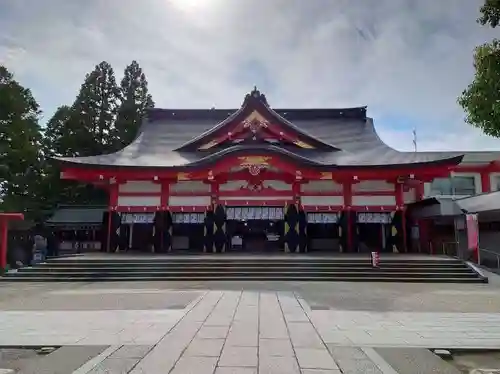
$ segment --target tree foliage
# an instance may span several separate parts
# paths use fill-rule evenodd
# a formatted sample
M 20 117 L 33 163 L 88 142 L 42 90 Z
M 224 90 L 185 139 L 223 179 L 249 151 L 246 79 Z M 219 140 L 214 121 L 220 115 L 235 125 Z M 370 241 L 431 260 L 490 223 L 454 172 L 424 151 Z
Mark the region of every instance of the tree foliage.
M 117 85 L 113 69 L 109 63 L 104 61 L 95 66 L 94 70 L 87 74 L 74 101 L 70 106 L 64 105 L 60 106 L 49 120 L 43 132 L 38 122 L 41 113 L 37 103 L 29 90 L 21 86 L 5 68 L 0 65 L 0 211 L 37 211 L 36 217 L 40 217 L 42 212 L 50 210 L 59 204 L 102 204 L 107 202 L 106 192 L 92 185 L 86 185 L 77 181 L 60 180 L 60 165 L 51 158 L 56 157 L 74 157 L 99 155 L 113 152 L 122 148 L 133 140 L 145 114 L 146 109 L 154 105 L 145 75 L 136 60 L 126 67 L 120 86 Z
M 483 25 L 489 25 L 494 28 L 500 25 L 500 0 L 485 0 L 484 5 L 480 8 L 481 16 L 477 21 Z
M 120 93 L 116 81 L 113 69 L 109 63 L 103 61 L 95 67 L 93 71 L 87 75 L 71 108 L 69 117 L 66 125 L 67 137 L 66 135 L 67 156 L 86 156 L 97 155 L 111 152 L 114 142 L 114 122 L 116 118 L 119 97 Z
M 5 67 L 0 66 L 0 182 L 1 210 L 8 211 L 21 211 L 29 214 L 38 204 L 38 192 L 42 175 L 42 163 L 41 142 L 42 138 L 41 129 L 38 122 L 40 113 L 39 107 L 30 90 L 20 85 Z
M 115 126 L 116 131 L 115 142 L 115 150 L 121 149 L 133 141 L 144 117 L 146 109 L 155 106 L 152 98 L 148 91 L 148 83 L 144 73 L 139 65 L 136 61 L 132 61 L 132 63 L 125 68 L 124 75 L 120 85 L 120 89 L 121 103 L 118 109 L 118 114 Z
M 463 92 L 459 100 L 459 104 L 466 110 L 466 121 L 470 124 L 481 129 L 488 135 L 500 137 L 500 40 L 495 40 L 491 43 L 483 44 L 475 49 L 474 60 L 474 66 L 476 71 L 474 80 Z
M 93 71 L 87 74 L 78 94 L 72 106 L 60 106 L 47 124 L 44 141 L 44 153 L 50 157 L 71 157 L 99 155 L 112 152 L 115 142 L 115 132 L 114 128 L 120 95 L 113 70 L 109 63 L 104 61 L 94 67 Z M 58 203 L 73 204 L 106 203 L 106 193 L 91 185 L 87 185 L 73 181 L 59 180 L 59 166 L 50 161 L 46 166 L 46 186 L 50 187 L 45 191 L 52 206 Z
M 76 135 L 74 130 L 68 124 L 72 113 L 70 107 L 66 105 L 58 107 L 52 118 L 47 123 L 44 135 L 43 144 L 44 154 L 49 157 L 60 156 L 73 156 L 79 153 L 76 140 L 75 139 Z
M 71 204 L 78 204 L 89 203 L 88 194 L 89 188 L 74 181 L 61 180 L 59 166 L 49 159 L 53 157 L 68 157 L 78 155 L 81 151 L 78 144 L 77 138 L 78 134 L 73 127 L 69 126 L 72 110 L 69 106 L 63 105 L 58 108 L 53 116 L 47 123 L 44 134 L 43 145 L 43 151 L 46 158 L 46 162 L 44 166 L 44 182 L 41 188 L 41 194 L 44 198 L 45 205 L 48 210 L 60 203 Z
M 486 134 L 491 136 L 500 137 L 500 39 L 495 39 L 490 43 L 486 43 L 477 47 L 474 52 L 474 62 L 475 74 L 474 79 L 462 93 L 457 102 L 462 106 L 466 114 L 466 122 L 480 129 Z M 481 16 L 477 21 L 484 25 L 488 25 L 494 28 L 499 25 L 500 17 L 500 0 L 485 0 L 484 5 L 480 8 Z

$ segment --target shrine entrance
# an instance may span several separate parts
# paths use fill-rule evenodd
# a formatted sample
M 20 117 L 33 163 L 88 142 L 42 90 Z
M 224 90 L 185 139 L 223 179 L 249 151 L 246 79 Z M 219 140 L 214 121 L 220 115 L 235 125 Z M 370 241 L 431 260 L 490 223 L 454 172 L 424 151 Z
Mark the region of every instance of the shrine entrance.
M 282 239 L 284 227 L 283 222 L 284 215 L 283 208 L 277 207 L 228 207 L 226 210 L 227 217 L 228 237 L 230 244 L 230 249 L 235 251 L 256 252 L 266 252 L 279 251 L 283 250 L 283 243 Z
M 358 252 L 364 253 L 373 251 L 384 252 L 388 247 L 388 242 L 390 234 L 391 221 L 392 221 L 391 213 L 385 212 L 359 212 L 357 215 L 356 228 L 358 247 Z
M 172 214 L 172 219 L 173 223 L 172 230 L 172 250 L 202 252 L 204 245 L 204 227 L 205 213 L 184 213 L 178 212 Z
M 120 250 L 129 250 L 141 252 L 151 252 L 151 248 L 153 244 L 153 231 L 154 213 L 121 213 L 120 218 L 120 224 L 118 232 L 119 237 L 117 243 Z
M 308 251 L 321 252 L 340 252 L 339 230 L 338 227 L 339 214 L 334 212 L 328 212 L 322 213 L 316 212 L 314 213 L 307 213 L 307 225 L 308 247 Z

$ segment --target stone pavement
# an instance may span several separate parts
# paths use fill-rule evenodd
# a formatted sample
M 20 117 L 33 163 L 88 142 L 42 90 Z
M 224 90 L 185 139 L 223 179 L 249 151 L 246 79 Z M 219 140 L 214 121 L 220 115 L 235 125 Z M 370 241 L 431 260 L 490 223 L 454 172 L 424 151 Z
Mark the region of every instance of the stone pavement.
M 0 345 L 58 345 L 111 346 L 73 373 L 79 374 L 116 373 L 178 374 L 279 373 L 296 374 L 331 373 L 396 373 L 372 347 L 391 347 L 496 348 L 500 346 L 500 313 L 403 312 L 395 311 L 384 312 L 333 310 L 315 310 L 300 296 L 292 292 L 225 291 L 194 292 L 191 298 L 184 294 L 185 308 L 149 310 L 25 311 L 0 311 Z M 157 291 L 157 296 L 172 295 L 171 291 Z M 118 291 L 101 290 L 101 297 Z M 145 294 L 155 291 L 144 289 Z
M 224 374 L 253 373 L 295 373 L 299 374 L 342 373 L 408 374 L 414 372 L 403 370 L 414 357 L 426 357 L 421 348 L 464 348 L 487 349 L 500 347 L 500 294 L 497 287 L 489 285 L 389 285 L 382 284 L 318 283 L 206 283 L 202 284 L 148 283 L 108 284 L 6 285 L 0 292 L 0 346 L 64 346 L 36 364 L 45 374 L 58 373 L 92 374 L 105 373 L 159 374 L 170 373 Z M 400 349 L 406 349 L 406 361 L 398 360 Z M 25 373 L 43 373 L 26 369 Z M 49 369 L 57 366 L 71 369 Z

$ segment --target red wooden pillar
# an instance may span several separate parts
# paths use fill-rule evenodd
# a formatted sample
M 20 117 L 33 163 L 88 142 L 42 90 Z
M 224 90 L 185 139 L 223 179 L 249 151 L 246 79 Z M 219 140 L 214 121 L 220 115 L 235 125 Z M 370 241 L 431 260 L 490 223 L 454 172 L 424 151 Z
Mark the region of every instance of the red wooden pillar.
M 119 188 L 119 183 L 109 184 L 109 197 L 108 216 L 107 233 L 106 248 L 106 252 L 110 252 L 111 248 L 110 249 L 111 241 L 111 235 L 112 221 L 113 213 L 118 206 Z
M 407 252 L 407 241 L 406 218 L 406 211 L 404 201 L 404 184 L 402 183 L 397 183 L 396 181 L 396 197 L 395 195 L 396 203 L 396 209 L 401 211 L 402 213 L 402 224 L 403 246 L 403 252 Z
M 484 193 L 491 192 L 491 188 L 490 173 L 487 171 L 482 171 L 481 174 L 481 183 L 482 191 L 480 192 Z
M 10 219 L 24 220 L 24 215 L 21 213 L 0 213 L 0 272 L 4 273 L 7 269 L 7 261 L 8 239 L 8 223 Z
M 2 273 L 6 271 L 7 263 L 7 256 L 8 234 L 8 220 L 5 218 L 0 218 L 0 230 L 1 234 L 0 255 L 0 270 Z
M 219 181 L 215 180 L 214 180 L 211 185 L 211 204 L 214 211 L 219 203 L 220 194 L 219 191 L 220 185 Z
M 347 241 L 346 239 L 347 245 L 346 252 L 350 252 L 352 250 L 353 242 L 353 233 L 354 227 L 352 227 L 352 215 L 356 213 L 352 211 L 352 182 L 347 182 L 343 184 L 344 205 L 346 208 L 347 230 Z
M 406 253 L 408 251 L 407 244 L 407 223 L 406 210 L 404 206 L 402 208 L 402 222 L 403 240 L 403 251 Z
M 428 250 L 428 240 L 429 236 L 428 231 L 428 221 L 423 219 L 418 219 L 417 222 L 419 236 L 418 240 L 419 246 L 419 252 L 426 251 Z M 416 187 L 416 201 L 422 201 L 425 197 L 425 183 L 421 180 Z
M 301 205 L 300 192 L 301 188 L 299 187 L 301 186 L 300 181 L 297 181 L 297 180 L 292 183 L 293 205 L 294 203 L 297 207 L 298 210 L 300 206 Z
M 420 181 L 416 187 L 416 200 L 419 201 L 424 199 L 425 197 L 425 183 Z
M 419 219 L 418 221 L 419 233 L 419 242 L 421 250 L 422 251 L 426 252 L 431 253 L 429 246 L 429 220 L 425 219 Z
M 109 205 L 110 209 L 113 209 L 118 206 L 119 187 L 119 183 L 109 184 Z
M 169 209 L 170 184 L 170 181 L 166 180 L 161 181 L 161 190 L 160 205 L 160 209 L 164 211 Z M 162 252 L 164 249 L 164 231 L 165 229 L 162 224 L 163 229 L 160 235 L 160 246 Z
M 111 231 L 111 227 L 113 210 L 111 208 L 109 209 L 108 210 L 108 216 L 107 231 L 106 250 L 106 252 L 110 253 L 110 247 Z
M 163 210 L 167 210 L 168 208 L 169 203 L 170 187 L 170 181 L 165 180 L 161 182 L 161 197 L 160 201 L 161 209 Z

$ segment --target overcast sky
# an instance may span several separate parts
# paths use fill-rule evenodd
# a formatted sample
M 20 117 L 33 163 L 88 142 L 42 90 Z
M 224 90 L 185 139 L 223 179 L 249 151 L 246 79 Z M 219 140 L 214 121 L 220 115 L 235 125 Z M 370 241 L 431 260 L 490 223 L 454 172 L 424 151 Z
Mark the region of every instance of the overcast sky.
M 487 138 L 463 122 L 464 113 L 455 99 L 473 78 L 472 53 L 475 46 L 500 35 L 499 31 L 480 26 L 475 22 L 481 0 L 142 0 L 0 0 L 0 61 L 16 74 L 17 79 L 32 90 L 48 119 L 58 105 L 71 104 L 87 72 L 102 60 L 110 61 L 120 79 L 124 68 L 132 59 L 137 59 L 148 77 L 151 92 L 158 107 L 183 108 L 238 108 L 245 94 L 255 85 L 266 94 L 272 107 L 345 107 L 366 105 L 383 140 L 399 150 L 412 150 L 412 128 L 417 128 L 419 150 L 467 150 L 500 149 L 500 139 Z

